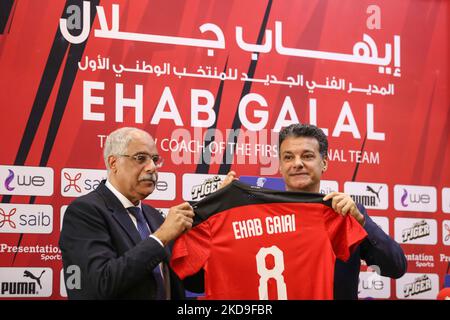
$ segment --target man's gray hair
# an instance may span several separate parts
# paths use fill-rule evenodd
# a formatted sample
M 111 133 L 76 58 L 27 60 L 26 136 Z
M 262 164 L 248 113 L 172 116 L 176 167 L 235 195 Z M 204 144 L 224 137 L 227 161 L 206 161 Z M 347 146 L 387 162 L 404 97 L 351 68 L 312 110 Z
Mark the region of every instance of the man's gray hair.
M 109 172 L 109 168 L 108 157 L 112 155 L 121 155 L 126 154 L 128 145 L 133 138 L 132 132 L 137 132 L 146 135 L 151 136 L 145 131 L 137 128 L 129 127 L 122 127 L 110 133 L 106 139 L 104 146 L 103 154 L 104 158 L 105 166 Z

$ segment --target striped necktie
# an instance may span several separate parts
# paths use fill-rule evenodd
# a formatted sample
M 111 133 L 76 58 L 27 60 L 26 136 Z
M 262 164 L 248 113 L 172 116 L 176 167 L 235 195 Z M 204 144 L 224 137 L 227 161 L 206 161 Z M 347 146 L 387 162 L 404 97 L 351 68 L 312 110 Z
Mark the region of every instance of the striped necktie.
M 137 228 L 142 240 L 148 238 L 151 232 L 142 212 L 140 207 L 133 206 L 126 209 L 136 218 L 137 224 Z M 155 278 L 157 285 L 157 294 L 156 299 L 161 300 L 165 300 L 166 298 L 165 286 L 160 267 L 158 264 L 153 270 L 153 274 Z

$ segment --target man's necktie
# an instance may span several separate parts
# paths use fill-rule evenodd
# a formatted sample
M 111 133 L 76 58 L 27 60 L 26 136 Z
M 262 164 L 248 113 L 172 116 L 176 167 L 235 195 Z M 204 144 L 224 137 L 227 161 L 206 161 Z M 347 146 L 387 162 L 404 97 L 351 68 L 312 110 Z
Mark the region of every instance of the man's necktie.
M 140 208 L 140 207 L 133 206 L 126 209 L 136 218 L 138 232 L 140 233 L 141 239 L 145 239 L 150 235 L 150 231 L 147 223 Z
M 140 234 L 142 240 L 148 238 L 151 232 L 142 212 L 140 207 L 133 206 L 126 209 L 136 218 L 137 224 L 137 228 Z M 165 300 L 166 298 L 165 286 L 163 278 L 161 274 L 160 266 L 158 264 L 153 270 L 153 274 L 155 278 L 157 285 L 157 295 L 156 299 L 161 300 Z

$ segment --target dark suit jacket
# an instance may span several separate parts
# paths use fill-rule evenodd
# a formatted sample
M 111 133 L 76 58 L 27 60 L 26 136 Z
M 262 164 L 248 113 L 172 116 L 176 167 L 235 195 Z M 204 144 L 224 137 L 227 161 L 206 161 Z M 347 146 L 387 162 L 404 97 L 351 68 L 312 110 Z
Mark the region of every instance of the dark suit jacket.
M 65 279 L 66 283 L 75 283 L 70 273 L 66 271 L 69 266 L 74 265 L 79 266 L 81 273 L 81 289 L 67 289 L 69 299 L 154 299 L 156 292 L 156 283 L 152 271 L 160 262 L 169 260 L 170 250 L 163 248 L 153 237 L 142 240 L 128 213 L 119 200 L 105 185 L 103 180 L 97 189 L 84 196 L 79 197 L 70 204 L 66 211 L 59 242 L 62 253 Z M 163 222 L 163 218 L 157 210 L 149 206 L 142 204 L 143 212 L 151 230 L 155 231 Z M 184 291 L 178 278 L 175 273 L 170 272 L 172 299 L 183 298 Z
M 346 299 L 358 299 L 358 293 L 359 275 L 360 269 L 361 259 L 365 260 L 368 266 L 373 265 L 377 265 L 381 271 L 381 275 L 392 278 L 400 278 L 406 272 L 407 266 L 407 261 L 403 251 L 399 244 L 391 238 L 371 219 L 362 205 L 358 204 L 358 208 L 365 217 L 365 223 L 364 228 L 369 236 L 360 244 L 347 262 L 342 261 L 337 259 L 335 265 L 334 290 L 334 298 L 339 300 Z

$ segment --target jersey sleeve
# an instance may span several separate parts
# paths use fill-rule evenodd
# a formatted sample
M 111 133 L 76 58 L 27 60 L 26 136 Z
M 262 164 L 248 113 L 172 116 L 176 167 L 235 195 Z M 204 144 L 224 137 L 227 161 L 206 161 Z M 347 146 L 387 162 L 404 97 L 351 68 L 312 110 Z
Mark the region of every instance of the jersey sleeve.
M 203 222 L 194 227 L 186 233 L 179 237 L 175 242 L 172 251 L 172 256 L 170 261 L 170 265 L 173 270 L 179 277 L 181 279 L 196 273 L 204 266 L 209 257 L 210 253 L 211 239 L 209 223 L 207 222 Z
M 331 208 L 325 211 L 325 227 L 336 257 L 343 261 L 347 261 L 356 248 L 367 236 L 367 234 L 363 227 L 357 222 L 355 218 L 350 215 L 343 216 L 337 213 Z

